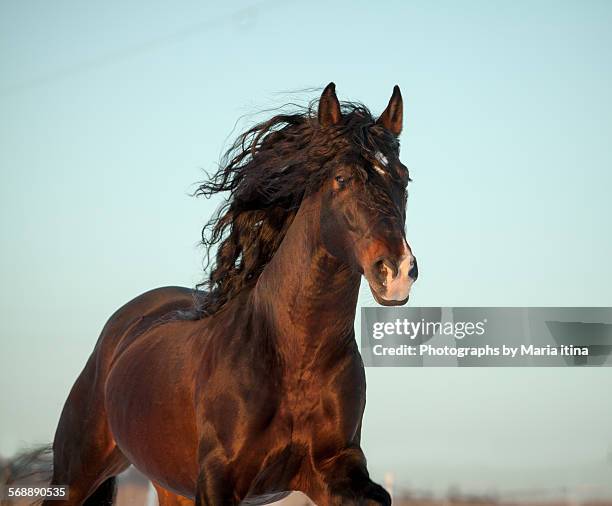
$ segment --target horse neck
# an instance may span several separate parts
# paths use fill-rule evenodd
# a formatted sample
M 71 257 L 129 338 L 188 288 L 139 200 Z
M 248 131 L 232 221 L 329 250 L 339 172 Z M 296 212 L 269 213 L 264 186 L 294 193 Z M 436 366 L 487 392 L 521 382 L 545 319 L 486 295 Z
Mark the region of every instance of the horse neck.
M 314 358 L 321 351 L 341 348 L 354 342 L 354 323 L 360 280 L 360 276 L 345 263 L 329 254 L 320 243 L 320 207 L 315 197 L 308 197 L 301 205 L 278 250 L 261 275 L 255 290 L 257 305 L 266 312 L 277 338 L 277 345 L 282 355 L 289 357 L 309 355 Z

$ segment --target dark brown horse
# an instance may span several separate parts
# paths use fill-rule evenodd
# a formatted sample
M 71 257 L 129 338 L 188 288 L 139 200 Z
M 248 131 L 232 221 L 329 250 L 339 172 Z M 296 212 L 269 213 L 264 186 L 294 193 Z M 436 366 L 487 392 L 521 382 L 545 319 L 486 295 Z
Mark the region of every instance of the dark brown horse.
M 69 504 L 111 504 L 115 487 L 114 477 L 132 463 L 155 483 L 161 504 L 235 505 L 248 496 L 291 490 L 303 491 L 319 505 L 346 504 L 391 504 L 388 493 L 370 479 L 360 441 L 366 387 L 364 369 L 354 336 L 354 321 L 361 276 L 365 277 L 377 302 L 386 305 L 404 304 L 417 274 L 416 262 L 404 236 L 408 172 L 399 159 L 398 137 L 402 128 L 402 98 L 397 85 L 386 109 L 376 121 L 363 105 L 339 102 L 331 82 L 315 107 L 291 114 L 280 114 L 250 129 L 237 140 L 216 174 L 198 190 L 203 196 L 228 191 L 226 204 L 203 231 L 205 245 L 218 249 L 205 287 L 194 290 L 177 287 L 160 288 L 141 295 L 118 310 L 106 324 L 92 354 L 66 401 L 55 437 L 53 483 L 70 486 Z

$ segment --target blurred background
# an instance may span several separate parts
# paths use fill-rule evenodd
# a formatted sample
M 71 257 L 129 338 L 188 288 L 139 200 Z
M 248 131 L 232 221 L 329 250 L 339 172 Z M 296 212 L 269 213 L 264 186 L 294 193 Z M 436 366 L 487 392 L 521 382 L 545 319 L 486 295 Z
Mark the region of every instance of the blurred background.
M 406 105 L 401 155 L 414 181 L 409 190 L 408 239 L 419 259 L 420 276 L 410 303 L 416 306 L 612 306 L 612 240 L 610 233 L 612 170 L 612 58 L 612 3 L 605 1 L 322 2 L 240 1 L 233 3 L 3 0 L 0 4 L 0 218 L 2 233 L 0 256 L 0 455 L 7 459 L 24 447 L 51 441 L 66 394 L 91 352 L 104 322 L 118 306 L 151 287 L 173 284 L 192 286 L 202 278 L 203 251 L 197 245 L 201 228 L 219 203 L 188 196 L 231 140 L 265 110 L 289 102 L 304 104 L 332 79 L 341 99 L 360 100 L 378 114 L 385 108 L 394 84 L 400 84 Z M 612 371 L 608 369 L 369 369 L 363 443 L 372 475 L 395 492 L 423 500 L 580 501 L 612 498 Z M 363 287 L 360 305 L 375 305 L 370 293 Z

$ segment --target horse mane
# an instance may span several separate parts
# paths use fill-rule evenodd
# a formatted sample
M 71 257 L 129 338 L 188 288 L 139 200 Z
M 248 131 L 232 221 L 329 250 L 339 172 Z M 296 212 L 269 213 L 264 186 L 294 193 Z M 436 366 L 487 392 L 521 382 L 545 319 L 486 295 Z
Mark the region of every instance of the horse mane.
M 199 185 L 194 195 L 208 197 L 227 192 L 226 200 L 202 229 L 202 244 L 207 250 L 204 269 L 208 273 L 206 279 L 196 286 L 194 309 L 189 317 L 196 319 L 214 314 L 242 290 L 253 285 L 279 247 L 305 195 L 317 190 L 328 176 L 330 162 L 357 153 L 372 160 L 378 151 L 391 157 L 399 148 L 397 139 L 384 128 L 378 124 L 366 106 L 353 102 L 341 102 L 343 118 L 339 125 L 322 128 L 317 119 L 317 100 L 291 113 L 281 113 L 250 128 L 240 135 L 222 157 L 218 170 Z M 211 259 L 211 254 L 216 246 L 215 256 Z

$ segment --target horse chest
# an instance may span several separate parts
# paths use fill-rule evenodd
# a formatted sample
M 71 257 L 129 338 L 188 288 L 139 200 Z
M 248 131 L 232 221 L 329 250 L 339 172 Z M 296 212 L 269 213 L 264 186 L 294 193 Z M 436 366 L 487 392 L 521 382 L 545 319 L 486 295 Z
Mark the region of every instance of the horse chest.
M 365 382 L 361 380 L 361 376 L 351 374 L 327 375 L 315 370 L 303 372 L 287 385 L 282 402 L 282 417 L 291 427 L 293 439 L 306 439 L 322 443 L 328 439 L 347 442 L 353 439 L 360 425 L 363 412 L 365 393 Z

